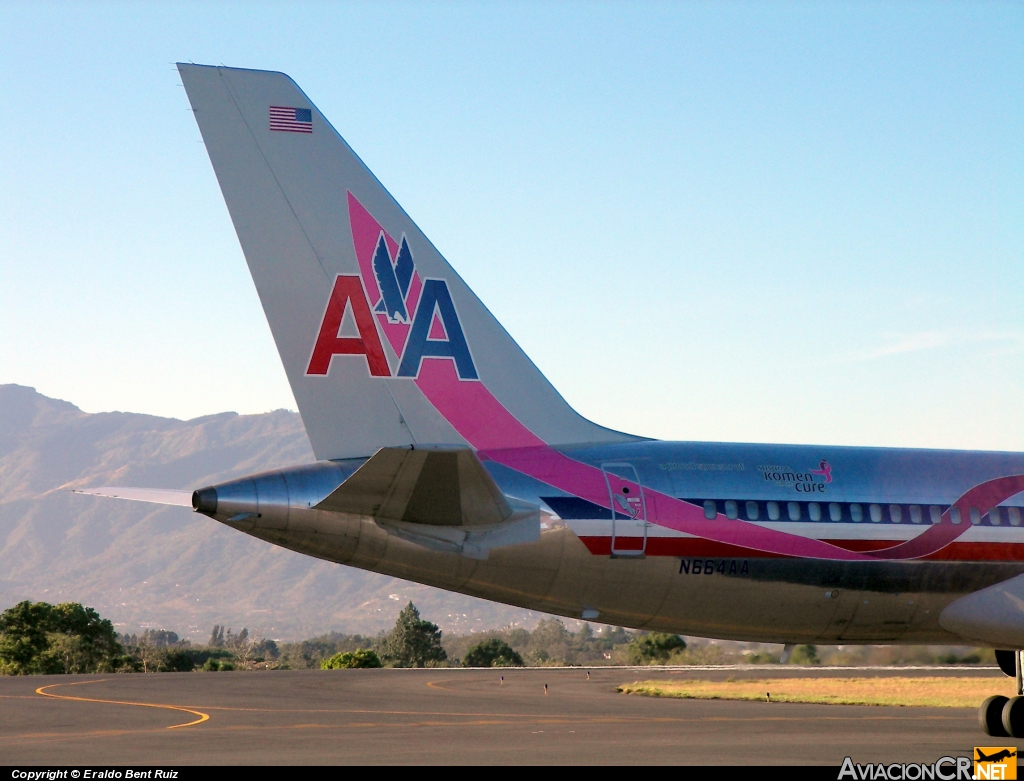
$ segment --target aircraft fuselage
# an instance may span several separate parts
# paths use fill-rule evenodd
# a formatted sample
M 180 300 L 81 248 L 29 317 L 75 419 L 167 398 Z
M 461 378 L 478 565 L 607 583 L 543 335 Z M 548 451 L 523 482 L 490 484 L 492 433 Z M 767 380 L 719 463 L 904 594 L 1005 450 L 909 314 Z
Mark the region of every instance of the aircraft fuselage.
M 1024 455 L 1009 453 L 643 441 L 557 450 L 565 462 L 607 477 L 608 499 L 596 502 L 555 486 L 566 480 L 543 472 L 545 461 L 495 453 L 483 464 L 506 496 L 541 507 L 539 540 L 493 549 L 485 560 L 426 548 L 390 532 L 370 516 L 330 512 L 315 507 L 366 461 L 354 459 L 293 468 L 247 478 L 260 498 L 258 514 L 230 503 L 230 489 L 220 488 L 221 506 L 210 516 L 266 541 L 327 560 L 530 609 L 631 627 L 727 639 L 769 642 L 896 643 L 963 642 L 938 624 L 943 607 L 964 595 L 1024 573 L 1024 498 L 977 490 L 1024 471 Z M 839 559 L 818 550 L 800 551 L 804 541 L 849 552 L 857 558 Z M 700 536 L 680 530 L 679 514 L 696 518 Z M 616 488 L 633 485 L 632 495 L 616 504 Z

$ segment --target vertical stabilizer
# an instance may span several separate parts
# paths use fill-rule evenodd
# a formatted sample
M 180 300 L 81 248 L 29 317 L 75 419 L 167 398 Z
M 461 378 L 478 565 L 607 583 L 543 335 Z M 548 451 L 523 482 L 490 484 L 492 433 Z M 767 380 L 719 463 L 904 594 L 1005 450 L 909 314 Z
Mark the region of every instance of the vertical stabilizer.
M 179 70 L 316 456 L 321 459 L 367 456 L 386 446 L 437 444 L 500 447 L 622 441 L 635 438 L 597 426 L 578 415 L 561 397 L 294 82 L 282 73 L 180 64 Z

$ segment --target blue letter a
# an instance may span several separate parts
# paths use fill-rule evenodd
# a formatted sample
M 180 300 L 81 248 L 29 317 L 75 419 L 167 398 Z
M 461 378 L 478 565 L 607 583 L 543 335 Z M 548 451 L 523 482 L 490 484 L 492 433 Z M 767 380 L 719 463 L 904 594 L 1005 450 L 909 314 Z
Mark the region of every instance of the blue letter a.
M 460 380 L 477 380 L 478 376 L 445 280 L 427 279 L 424 283 L 411 329 L 397 376 L 417 377 L 422 359 L 429 357 L 446 357 L 453 358 Z M 438 315 L 447 337 L 446 341 L 428 338 L 435 310 Z

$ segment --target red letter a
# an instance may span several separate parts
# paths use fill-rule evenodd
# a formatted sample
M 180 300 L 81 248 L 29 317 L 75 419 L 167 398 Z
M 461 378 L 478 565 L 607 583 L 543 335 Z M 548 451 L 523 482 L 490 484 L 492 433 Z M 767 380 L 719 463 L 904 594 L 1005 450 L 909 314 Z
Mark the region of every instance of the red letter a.
M 355 275 L 338 275 L 331 296 L 307 370 L 306 375 L 327 375 L 333 354 L 365 355 L 372 376 L 390 376 L 390 372 L 372 315 L 365 297 L 359 277 Z M 339 337 L 339 332 L 348 303 L 351 305 L 359 337 Z

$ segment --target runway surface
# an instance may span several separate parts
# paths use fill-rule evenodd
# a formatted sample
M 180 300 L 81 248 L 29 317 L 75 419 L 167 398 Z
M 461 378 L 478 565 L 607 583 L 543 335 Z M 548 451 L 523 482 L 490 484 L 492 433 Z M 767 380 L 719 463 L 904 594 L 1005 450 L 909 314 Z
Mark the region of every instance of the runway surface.
M 613 690 L 619 684 L 655 677 L 724 679 L 792 676 L 935 675 L 992 677 L 993 687 L 1006 688 L 999 670 L 942 668 L 887 670 L 760 667 L 752 668 L 663 670 L 618 668 L 594 668 L 588 681 L 585 668 L 292 671 L 90 676 L 37 676 L 0 678 L 0 764 L 155 765 L 205 764 L 522 763 L 840 764 L 847 754 L 856 762 L 932 762 L 945 755 L 969 755 L 975 745 L 1009 745 L 1023 741 L 989 738 L 980 733 L 974 709 L 908 708 L 661 699 L 619 694 Z

